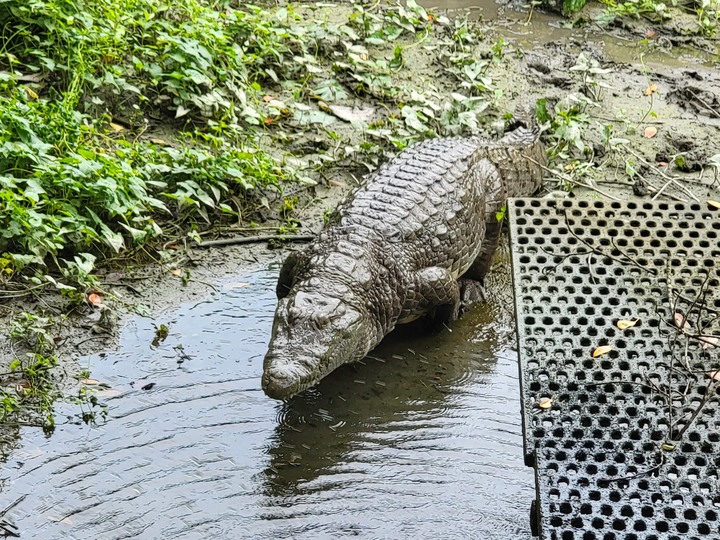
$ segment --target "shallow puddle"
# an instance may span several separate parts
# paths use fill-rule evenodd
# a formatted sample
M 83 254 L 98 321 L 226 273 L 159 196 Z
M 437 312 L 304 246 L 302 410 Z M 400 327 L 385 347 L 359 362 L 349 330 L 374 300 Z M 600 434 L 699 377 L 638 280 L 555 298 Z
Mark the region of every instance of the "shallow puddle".
M 496 299 L 472 311 L 440 335 L 423 337 L 413 330 L 387 340 L 362 366 L 342 368 L 315 389 L 285 405 L 267 398 L 260 389 L 262 358 L 268 341 L 274 307 L 275 268 L 263 268 L 220 286 L 218 295 L 152 320 L 137 318 L 123 330 L 120 350 L 88 358 L 93 377 L 111 386 L 106 400 L 110 407 L 108 423 L 98 428 L 61 423 L 49 440 L 34 430 L 25 430 L 20 446 L 4 468 L 5 489 L 0 498 L 0 509 L 17 502 L 7 516 L 19 529 L 22 537 L 38 539 L 213 538 L 465 538 L 502 539 L 529 538 L 528 508 L 533 495 L 532 471 L 523 466 L 516 363 L 509 287 L 496 287 Z M 151 346 L 155 324 L 167 323 L 171 336 L 156 349 Z

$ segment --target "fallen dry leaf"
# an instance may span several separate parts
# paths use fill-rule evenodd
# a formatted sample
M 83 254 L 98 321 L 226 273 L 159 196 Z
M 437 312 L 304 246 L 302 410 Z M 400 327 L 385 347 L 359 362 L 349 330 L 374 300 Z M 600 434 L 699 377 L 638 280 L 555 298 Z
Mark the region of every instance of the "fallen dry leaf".
M 552 407 L 553 405 L 553 400 L 554 399 L 546 397 L 542 398 L 538 401 L 537 406 L 542 409 L 548 409 Z
M 654 84 L 650 84 L 646 89 L 645 88 L 644 95 L 649 96 L 656 92 L 658 89 L 657 85 L 653 83 Z
M 110 122 L 109 125 L 114 131 L 119 132 L 123 131 L 126 129 L 124 127 L 116 123 Z
M 275 100 L 276 98 L 269 95 L 265 95 L 263 98 L 263 100 L 265 103 L 269 103 L 271 101 Z
M 102 305 L 103 301 L 102 302 L 102 297 L 98 294 L 93 292 L 88 295 L 88 301 L 94 306 L 98 307 Z
M 656 136 L 658 131 L 656 127 L 653 126 L 649 126 L 644 130 L 643 135 L 646 138 L 652 138 Z
M 604 345 L 597 348 L 593 351 L 592 356 L 595 358 L 608 353 L 613 350 L 613 347 L 608 345 Z
M 717 336 L 699 336 L 699 340 L 704 343 L 701 348 L 706 349 L 710 347 L 718 347 L 720 340 Z
M 707 200 L 706 203 L 710 209 L 719 210 L 720 210 L 720 202 L 712 200 Z
M 684 332 L 689 331 L 691 327 L 685 317 L 682 313 L 676 312 L 674 315 L 674 321 L 676 326 Z
M 720 381 L 720 370 L 719 370 L 712 372 L 708 373 L 708 377 L 716 381 Z
M 171 273 L 172 275 L 178 277 L 182 275 L 182 270 L 180 269 L 175 269 L 171 271 Z
M 250 286 L 250 283 L 246 282 L 239 282 L 241 283 L 229 284 L 224 287 L 227 289 L 237 289 L 246 287 Z
M 155 137 L 148 138 L 151 143 L 161 145 L 168 145 L 171 143 L 169 143 L 163 139 Z
M 668 443 L 664 443 L 661 447 L 662 450 L 667 451 L 671 451 L 675 450 L 676 446 L 672 444 Z
M 654 30 L 650 29 L 648 29 L 645 34 L 645 37 L 649 39 L 653 39 L 656 37 L 656 33 Z
M 79 381 L 82 384 L 92 386 L 98 385 L 101 383 L 97 380 L 93 379 L 84 379 Z
M 328 110 L 326 110 L 342 120 L 349 122 L 358 121 L 368 123 L 370 123 L 377 114 L 377 109 L 374 107 L 350 107 L 339 105 L 327 105 Z
M 633 320 L 618 320 L 616 324 L 619 329 L 621 330 L 625 330 L 634 326 L 641 320 L 639 319 L 635 319 Z

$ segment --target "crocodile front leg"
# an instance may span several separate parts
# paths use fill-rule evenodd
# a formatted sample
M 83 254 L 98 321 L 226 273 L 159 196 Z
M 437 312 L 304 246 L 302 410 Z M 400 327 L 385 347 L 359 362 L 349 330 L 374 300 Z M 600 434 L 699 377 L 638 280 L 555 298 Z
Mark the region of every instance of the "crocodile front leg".
M 410 322 L 424 315 L 428 318 L 430 330 L 439 330 L 445 324 L 453 321 L 458 318 L 460 307 L 460 288 L 457 281 L 447 269 L 440 267 L 429 267 L 416 272 L 413 286 L 403 305 L 403 310 L 398 322 L 403 323 Z

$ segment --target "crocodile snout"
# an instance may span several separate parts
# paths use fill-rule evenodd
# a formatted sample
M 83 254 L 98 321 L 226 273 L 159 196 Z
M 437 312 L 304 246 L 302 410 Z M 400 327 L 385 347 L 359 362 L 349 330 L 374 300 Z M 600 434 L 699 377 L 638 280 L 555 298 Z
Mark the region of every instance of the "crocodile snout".
M 280 400 L 290 397 L 297 392 L 301 384 L 300 378 L 296 375 L 285 370 L 271 367 L 265 370 L 262 377 L 262 388 L 266 395 L 271 398 Z

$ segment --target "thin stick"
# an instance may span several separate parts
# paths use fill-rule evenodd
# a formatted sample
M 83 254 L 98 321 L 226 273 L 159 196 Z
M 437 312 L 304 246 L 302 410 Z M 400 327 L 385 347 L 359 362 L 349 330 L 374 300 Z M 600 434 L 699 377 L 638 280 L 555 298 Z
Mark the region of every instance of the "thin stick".
M 674 177 L 668 175 L 658 168 L 653 165 L 631 149 L 630 148 L 626 148 L 629 152 L 639 160 L 652 169 L 665 179 L 673 181 L 677 187 L 681 189 L 692 198 L 697 202 L 700 202 L 698 198 L 688 189 L 676 181 L 681 179 Z
M 720 113 L 719 113 L 709 105 L 701 98 L 691 90 L 689 89 L 688 88 L 688 92 L 698 101 L 704 106 L 706 107 L 708 111 L 715 115 L 716 117 L 720 118 Z
M 570 182 L 574 184 L 594 191 L 610 200 L 617 201 L 621 200 L 595 187 L 589 185 L 546 167 L 529 156 L 524 155 L 522 156 L 538 166 L 545 171 L 563 180 Z
M 222 246 L 255 243 L 259 243 L 269 241 L 273 241 L 306 242 L 314 240 L 317 236 L 313 235 L 260 235 L 258 236 L 254 236 L 238 237 L 223 239 L 205 241 L 194 244 L 195 247 L 205 247 Z

